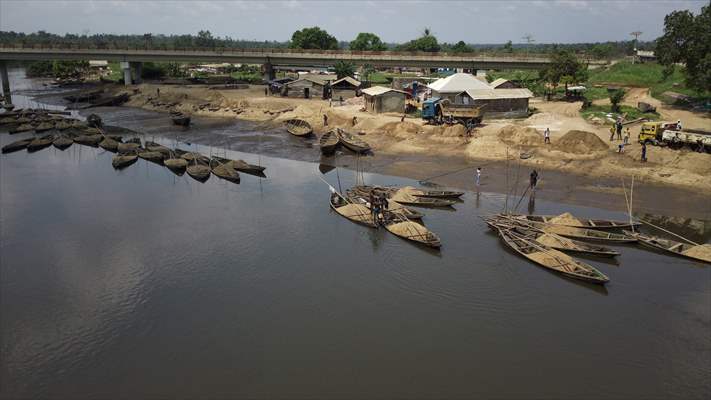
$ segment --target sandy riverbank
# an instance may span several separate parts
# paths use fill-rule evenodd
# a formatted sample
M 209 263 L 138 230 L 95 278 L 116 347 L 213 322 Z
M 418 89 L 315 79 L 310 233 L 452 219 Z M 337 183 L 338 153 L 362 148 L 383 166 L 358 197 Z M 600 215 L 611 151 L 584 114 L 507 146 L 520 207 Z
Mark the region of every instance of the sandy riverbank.
M 632 143 L 626 147 L 624 154 L 617 154 L 618 141 L 609 142 L 609 132 L 607 127 L 590 123 L 579 116 L 580 103 L 547 102 L 532 100 L 531 105 L 539 111 L 527 119 L 509 120 L 487 120 L 468 137 L 463 126 L 426 126 L 421 119 L 407 118 L 401 123 L 401 115 L 393 114 L 375 115 L 361 111 L 361 99 L 351 99 L 341 106 L 330 107 L 327 101 L 312 99 L 299 99 L 265 96 L 263 86 L 252 86 L 248 89 L 215 90 L 200 86 L 177 86 L 144 84 L 138 86 L 139 92 L 133 96 L 128 105 L 161 111 L 176 109 L 195 115 L 219 117 L 231 117 L 260 122 L 267 126 L 278 125 L 289 118 L 300 118 L 308 121 L 318 134 L 334 127 L 360 132 L 376 154 L 429 156 L 434 158 L 449 157 L 489 161 L 518 160 L 525 168 L 541 168 L 590 177 L 635 177 L 641 182 L 675 186 L 698 190 L 711 190 L 711 155 L 656 147 L 648 146 L 648 163 L 640 162 L 641 147 L 635 140 L 640 124 L 630 125 Z M 665 120 L 682 119 L 688 127 L 708 128 L 711 124 L 709 116 L 666 107 L 648 96 L 648 91 L 640 89 L 631 91 L 625 100 L 629 104 L 645 101 L 655 104 Z M 542 131 L 550 127 L 552 144 L 543 144 Z M 328 126 L 324 126 L 323 114 L 328 115 Z M 356 125 L 352 124 L 354 115 L 357 119 Z M 522 160 L 520 154 L 531 157 Z M 160 96 L 155 95 L 160 86 Z

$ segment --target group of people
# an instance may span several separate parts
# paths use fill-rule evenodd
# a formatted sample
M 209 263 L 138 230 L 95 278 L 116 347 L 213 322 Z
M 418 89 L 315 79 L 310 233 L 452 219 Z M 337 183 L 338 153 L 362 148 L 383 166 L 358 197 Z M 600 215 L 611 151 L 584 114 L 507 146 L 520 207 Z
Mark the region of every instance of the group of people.
M 370 193 L 370 198 L 369 198 L 371 214 L 373 219 L 373 223 L 378 226 L 382 220 L 384 215 L 384 210 L 387 210 L 388 206 L 387 199 L 385 192 L 373 189 Z

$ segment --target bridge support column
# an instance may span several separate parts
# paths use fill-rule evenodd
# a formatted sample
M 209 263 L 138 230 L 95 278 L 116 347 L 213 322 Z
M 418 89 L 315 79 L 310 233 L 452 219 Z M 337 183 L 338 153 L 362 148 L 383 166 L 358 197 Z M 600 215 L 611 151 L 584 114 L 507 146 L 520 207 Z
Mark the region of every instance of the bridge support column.
M 120 61 L 120 67 L 123 71 L 124 83 L 127 86 L 132 84 L 133 83 L 130 65 L 130 64 L 131 63 L 122 61 L 121 63 Z
M 275 72 L 273 66 L 270 62 L 268 62 L 263 66 L 264 70 L 264 78 L 266 81 L 270 81 L 275 79 Z
M 138 84 L 142 83 L 142 67 L 143 63 L 141 62 L 129 62 L 130 65 L 134 84 Z
M 2 92 L 5 104 L 10 104 L 12 103 L 9 78 L 7 67 L 7 61 L 0 61 L 0 80 L 2 80 Z

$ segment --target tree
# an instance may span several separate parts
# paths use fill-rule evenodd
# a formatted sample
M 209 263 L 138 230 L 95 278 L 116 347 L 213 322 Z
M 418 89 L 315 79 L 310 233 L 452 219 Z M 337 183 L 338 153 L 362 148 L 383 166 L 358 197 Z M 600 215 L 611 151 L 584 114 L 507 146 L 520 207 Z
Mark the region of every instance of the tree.
M 551 56 L 551 62 L 547 68 L 543 71 L 542 75 L 546 81 L 554 87 L 561 83 L 565 84 L 567 89 L 567 84 L 580 82 L 586 80 L 587 76 L 587 66 L 578 61 L 577 57 L 571 51 L 561 50 Z M 566 77 L 564 81 L 562 80 Z
M 350 50 L 363 51 L 381 51 L 386 50 L 387 47 L 385 45 L 378 36 L 372 33 L 365 33 L 363 32 L 358 34 L 355 40 L 351 41 L 349 47 Z
M 701 93 L 711 91 L 711 4 L 707 4 L 702 8 L 701 13 L 695 16 L 689 10 L 675 11 L 666 16 L 664 22 L 665 26 L 663 36 L 657 39 L 655 53 L 660 64 L 665 66 L 665 78 L 672 72 L 676 63 L 681 63 L 685 65 L 684 73 L 687 86 Z
M 334 66 L 335 71 L 338 79 L 348 76 L 354 76 L 355 68 L 354 64 L 343 61 L 338 61 Z
M 460 41 L 451 47 L 451 52 L 456 53 L 473 53 L 474 49 L 463 41 Z
M 303 49 L 319 49 L 323 50 L 338 49 L 338 42 L 335 37 L 331 36 L 328 32 L 317 27 L 313 27 L 309 28 L 305 28 L 294 32 L 289 46 L 290 48 Z
M 362 80 L 367 81 L 369 81 L 370 76 L 374 73 L 376 72 L 376 70 L 373 65 L 370 64 L 366 64 L 362 66 L 362 72 L 361 77 L 362 75 Z
M 509 40 L 503 47 L 504 51 L 510 53 L 514 52 L 513 51 L 513 46 L 511 41 Z
M 215 39 L 212 35 L 210 31 L 208 30 L 204 31 L 203 30 L 199 31 L 196 39 L 195 42 L 198 47 L 214 47 L 215 43 Z
M 400 50 L 411 51 L 434 52 L 439 52 L 441 48 L 435 36 L 432 35 L 429 28 L 425 28 L 422 36 L 418 38 L 405 43 L 397 47 Z
M 625 94 L 625 93 L 624 89 L 615 89 L 608 92 L 611 105 L 611 111 L 614 112 L 619 112 L 620 110 L 619 104 L 622 100 Z

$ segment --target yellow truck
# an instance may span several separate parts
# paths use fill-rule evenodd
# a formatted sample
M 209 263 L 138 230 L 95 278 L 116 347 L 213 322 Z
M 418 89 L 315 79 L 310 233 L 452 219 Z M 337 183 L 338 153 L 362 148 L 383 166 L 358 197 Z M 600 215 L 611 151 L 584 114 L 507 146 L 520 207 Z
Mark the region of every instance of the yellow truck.
M 680 148 L 686 145 L 698 151 L 704 151 L 711 152 L 711 132 L 697 129 L 679 129 L 678 123 L 662 122 L 646 122 L 642 124 L 638 138 L 639 142 L 643 143 L 666 146 L 673 148 Z

